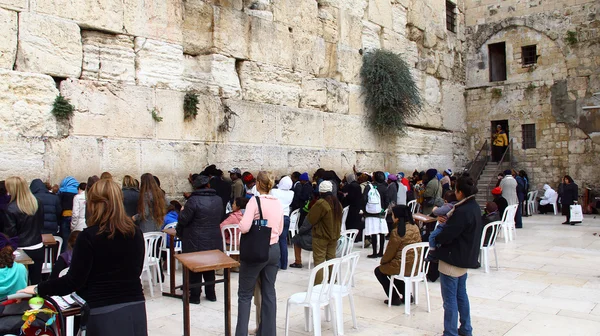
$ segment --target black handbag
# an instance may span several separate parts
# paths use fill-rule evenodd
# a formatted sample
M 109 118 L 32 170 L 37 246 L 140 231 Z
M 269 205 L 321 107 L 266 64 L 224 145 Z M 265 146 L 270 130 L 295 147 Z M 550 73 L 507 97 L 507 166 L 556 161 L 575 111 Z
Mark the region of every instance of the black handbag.
M 246 233 L 241 235 L 240 246 L 240 260 L 249 263 L 263 263 L 269 260 L 269 254 L 271 234 L 272 229 L 270 227 L 266 226 L 267 222 L 263 217 L 260 201 L 260 199 L 257 195 L 256 200 L 259 212 L 260 219 L 256 220 L 253 220 L 250 230 Z

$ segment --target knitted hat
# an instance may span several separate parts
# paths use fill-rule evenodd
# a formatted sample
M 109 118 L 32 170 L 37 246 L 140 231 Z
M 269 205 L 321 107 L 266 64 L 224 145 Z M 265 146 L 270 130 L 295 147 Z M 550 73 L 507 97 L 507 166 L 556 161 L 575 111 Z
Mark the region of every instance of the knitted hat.
M 319 193 L 323 193 L 332 192 L 333 190 L 333 186 L 331 182 L 329 181 L 322 181 L 319 185 Z
M 232 174 L 241 174 L 241 170 L 238 168 L 234 168 L 230 170 L 229 173 Z
M 301 174 L 299 180 L 302 181 L 309 181 L 309 176 L 307 172 L 305 172 Z
M 491 193 L 493 194 L 491 195 L 501 195 L 502 193 L 502 189 L 501 187 L 497 187 L 493 189 Z
M 485 207 L 485 211 L 488 213 L 492 213 L 498 211 L 498 207 L 496 203 L 492 202 L 487 202 Z
M 388 180 L 393 181 L 397 181 L 398 179 L 398 177 L 396 176 L 397 175 L 391 174 L 388 176 Z
M 399 178 L 401 179 L 405 177 L 405 173 L 403 172 L 399 172 L 398 175 Z
M 246 175 L 243 179 L 243 181 L 246 185 L 247 184 L 251 182 L 254 181 L 254 178 L 252 174 L 250 174 Z

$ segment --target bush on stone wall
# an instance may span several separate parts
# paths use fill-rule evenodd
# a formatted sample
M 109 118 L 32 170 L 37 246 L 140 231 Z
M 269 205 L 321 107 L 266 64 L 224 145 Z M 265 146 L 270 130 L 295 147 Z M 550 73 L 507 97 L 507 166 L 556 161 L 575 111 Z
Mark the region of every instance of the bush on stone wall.
M 63 95 L 58 95 L 55 99 L 53 104 L 52 113 L 56 118 L 57 120 L 62 121 L 68 120 L 73 114 L 74 108 L 67 99 L 62 96 Z
M 418 88 L 407 64 L 399 55 L 387 50 L 375 49 L 364 54 L 360 76 L 365 97 L 364 101 L 368 112 L 369 124 L 379 135 L 402 132 L 408 119 L 417 115 L 422 106 L 422 99 Z
M 186 120 L 195 119 L 198 113 L 197 106 L 199 102 L 199 99 L 197 94 L 193 92 L 188 92 L 184 97 L 184 120 Z

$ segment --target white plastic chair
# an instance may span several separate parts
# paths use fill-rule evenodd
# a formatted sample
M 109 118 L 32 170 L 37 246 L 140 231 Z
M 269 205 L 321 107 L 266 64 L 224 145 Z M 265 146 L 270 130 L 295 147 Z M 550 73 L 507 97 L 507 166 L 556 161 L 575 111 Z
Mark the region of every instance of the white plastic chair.
M 558 194 L 555 194 L 555 195 L 551 201 L 552 206 L 553 204 L 554 215 L 557 215 L 558 213 L 558 203 L 559 201 Z
M 69 267 L 68 267 L 64 269 L 59 273 L 58 277 L 60 277 L 58 278 L 62 277 L 68 273 L 69 269 Z
M 402 253 L 402 259 L 400 273 L 397 275 L 390 276 L 390 284 L 388 294 L 388 306 L 391 306 L 393 290 L 395 290 L 399 295 L 403 294 L 405 302 L 405 314 L 410 315 L 411 297 L 411 293 L 414 293 L 415 304 L 418 305 L 418 294 L 419 283 L 423 282 L 425 287 L 427 302 L 427 309 L 430 313 L 430 298 L 426 276 L 428 268 L 428 263 L 424 261 L 429 245 L 426 241 L 422 243 L 411 244 L 403 248 Z M 406 266 L 406 257 L 408 253 L 414 253 L 415 255 L 414 261 L 410 272 L 410 276 L 405 276 Z M 400 294 L 398 290 L 395 286 L 394 280 L 396 279 L 404 281 L 405 285 L 405 292 Z
M 54 236 L 53 236 L 55 240 L 56 240 L 58 244 L 57 248 L 57 252 L 55 256 L 54 260 L 52 260 L 52 251 L 53 247 L 44 247 L 44 261 L 42 265 L 42 274 L 49 274 L 52 272 L 53 266 L 55 262 L 58 258 L 60 255 L 63 242 L 63 241 L 62 237 Z
M 499 266 L 496 246 L 496 241 L 498 236 L 502 229 L 503 221 L 496 221 L 490 223 L 486 225 L 483 229 L 480 248 L 481 252 L 481 262 L 485 268 L 485 273 L 489 273 L 489 250 L 493 248 L 496 264 L 496 269 L 499 270 Z
M 300 215 L 300 209 L 295 209 L 290 215 L 290 222 L 289 231 L 291 235 L 292 238 L 297 234 Z
M 239 224 L 231 224 L 221 227 L 221 233 L 223 241 L 223 252 L 229 256 L 235 255 L 239 255 L 240 251 L 239 249 L 241 237 L 241 232 Z M 226 239 L 226 235 L 229 235 L 230 239 L 230 243 L 227 247 Z
M 63 242 L 64 244 L 63 238 L 59 236 L 53 236 L 55 240 L 56 240 L 58 244 L 58 248 L 56 256 L 55 257 L 57 261 L 61 253 Z
M 342 215 L 341 232 L 343 233 L 345 230 L 346 232 L 346 222 L 349 210 L 349 206 L 347 206 L 343 208 Z
M 415 214 L 417 213 L 419 209 L 419 205 L 416 200 L 412 200 L 407 203 L 407 205 L 410 209 L 413 214 Z
M 167 243 L 169 240 L 169 236 L 167 233 L 163 233 L 163 239 L 161 243 L 161 252 L 164 252 L 166 255 L 167 265 L 167 269 L 166 274 L 170 275 L 170 250 L 168 246 L 167 248 Z M 180 253 L 182 252 L 181 241 L 176 236 L 174 240 L 175 241 L 174 252 L 176 253 Z M 164 229 L 176 228 L 178 222 L 174 222 L 169 224 L 165 225 Z M 175 262 L 176 269 L 178 268 L 178 264 L 176 259 Z
M 153 286 L 152 267 L 156 271 L 157 277 L 158 283 L 159 281 L 161 292 L 163 289 L 163 285 L 161 277 L 160 262 L 160 250 L 158 245 L 159 241 L 163 236 L 163 234 L 159 232 L 151 232 L 147 233 L 144 233 L 145 245 L 145 258 L 141 277 L 146 273 L 150 289 L 151 295 L 153 298 L 154 294 Z
M 338 273 L 338 277 L 339 281 L 333 285 L 332 292 L 332 296 L 335 306 L 337 329 L 337 334 L 344 335 L 343 300 L 344 297 L 348 297 L 352 316 L 353 326 L 354 330 L 358 328 L 354 303 L 354 299 L 352 293 L 352 281 L 360 255 L 360 252 L 355 252 L 338 259 L 340 262 Z M 321 290 L 322 286 L 318 284 L 313 290 Z
M 333 305 L 332 293 L 334 286 L 338 279 L 338 273 L 340 265 L 340 259 L 332 259 L 316 266 L 312 269 L 308 284 L 307 291 L 293 294 L 288 298 L 287 303 L 285 325 L 285 335 L 289 335 L 289 312 L 291 306 L 296 305 L 304 307 L 305 315 L 305 331 L 309 332 L 314 328 L 314 336 L 321 336 L 321 308 L 325 308 L 326 315 L 330 313 L 328 306 Z M 319 271 L 323 272 L 322 282 L 319 289 L 316 289 L 314 284 L 316 276 Z M 334 335 L 337 335 L 336 328 L 336 313 L 334 308 L 332 323 L 334 330 Z M 310 322 L 312 316 L 312 325 Z
M 513 234 L 516 238 L 515 217 L 518 208 L 518 204 L 514 205 L 509 205 L 505 210 L 503 215 L 502 220 L 503 225 L 502 226 L 505 243 L 514 239 Z
M 342 236 L 344 236 L 346 244 L 345 247 L 344 251 L 342 252 L 342 256 L 346 256 L 352 253 L 353 252 L 354 244 L 355 239 L 359 232 L 359 230 L 355 229 L 349 229 L 351 230 L 346 230 L 342 232 Z
M 538 211 L 536 211 L 536 207 L 537 203 L 536 200 L 538 193 L 538 191 L 532 191 L 528 193 L 527 205 L 529 214 L 533 215 L 534 214 Z

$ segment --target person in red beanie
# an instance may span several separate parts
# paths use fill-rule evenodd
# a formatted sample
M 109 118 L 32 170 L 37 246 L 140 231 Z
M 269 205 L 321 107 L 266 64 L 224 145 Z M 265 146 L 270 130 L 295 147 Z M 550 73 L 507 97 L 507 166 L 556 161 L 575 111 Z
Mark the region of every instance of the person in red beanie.
M 245 194 L 246 198 L 252 198 L 255 192 L 255 188 L 254 187 L 256 183 L 256 180 L 253 175 L 249 172 L 245 172 L 242 176 L 242 181 L 245 187 Z
M 494 198 L 493 202 L 497 205 L 499 217 L 502 218 L 504 211 L 508 205 L 508 203 L 506 199 L 502 196 L 502 188 L 498 187 L 495 187 L 492 191 L 492 196 L 493 194 Z

